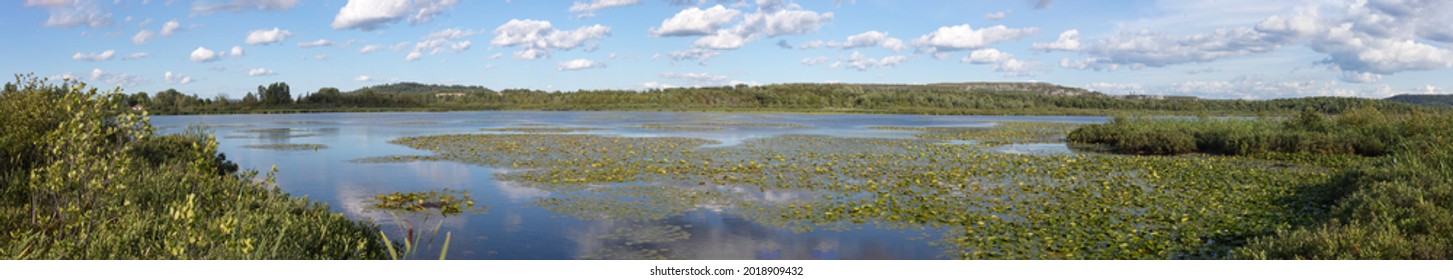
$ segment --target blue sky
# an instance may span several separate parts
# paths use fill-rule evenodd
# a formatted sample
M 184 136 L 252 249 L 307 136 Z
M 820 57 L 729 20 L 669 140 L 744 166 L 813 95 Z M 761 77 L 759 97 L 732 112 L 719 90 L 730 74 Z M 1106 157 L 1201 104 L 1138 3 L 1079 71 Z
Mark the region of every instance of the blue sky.
M 172 88 L 206 97 L 221 95 L 238 98 L 262 84 L 284 81 L 299 93 L 332 86 L 347 90 L 369 85 L 405 81 L 551 90 L 652 88 L 809 82 L 914 83 L 989 81 L 1042 81 L 1118 94 L 1134 93 L 1253 99 L 1317 96 L 1384 97 L 1400 93 L 1442 93 L 1453 84 L 1453 1 L 1409 0 L 1304 0 L 1057 1 L 1045 0 L 970 1 L 606 0 L 546 1 L 456 0 L 324 1 L 268 0 L 143 1 L 27 0 L 6 3 L 15 7 L 0 10 L 0 30 L 8 40 L 0 54 L 0 72 L 78 79 L 97 86 L 152 92 Z

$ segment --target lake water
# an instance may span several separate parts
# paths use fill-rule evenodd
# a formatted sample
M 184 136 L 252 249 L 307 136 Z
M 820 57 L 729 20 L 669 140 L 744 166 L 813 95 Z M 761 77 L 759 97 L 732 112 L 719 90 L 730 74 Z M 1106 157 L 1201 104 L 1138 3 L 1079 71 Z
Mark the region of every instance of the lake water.
M 986 127 L 997 121 L 1104 123 L 1104 117 L 851 115 L 639 112 L 492 112 L 327 113 L 315 114 L 168 116 L 152 117 L 152 123 L 163 133 L 176 133 L 195 123 L 211 127 L 227 157 L 245 168 L 266 172 L 276 165 L 277 185 L 290 194 L 328 203 L 333 209 L 355 219 L 375 221 L 388 231 L 398 226 L 386 212 L 370 209 L 372 196 L 387 193 L 447 189 L 468 191 L 478 204 L 490 207 L 485 213 L 454 216 L 426 222 L 430 227 L 442 220 L 440 231 L 451 232 L 449 259 L 536 259 L 635 258 L 652 255 L 632 251 L 661 250 L 672 258 L 693 259 L 942 259 L 944 250 L 933 245 L 941 231 L 933 228 L 886 229 L 868 225 L 850 225 L 807 231 L 760 224 L 734 214 L 733 210 L 704 205 L 677 216 L 649 221 L 589 220 L 542 208 L 535 202 L 558 195 L 517 182 L 496 179 L 497 168 L 445 161 L 426 161 L 391 163 L 359 163 L 352 160 L 380 156 L 434 154 L 387 142 L 401 137 L 452 134 L 509 133 L 481 131 L 485 128 L 552 127 L 593 128 L 582 133 L 635 137 L 690 137 L 718 141 L 712 147 L 733 146 L 748 140 L 792 134 L 804 134 L 859 138 L 912 138 L 913 131 L 869 129 L 873 126 L 940 127 Z M 642 124 L 670 124 L 691 125 L 703 122 L 791 124 L 776 126 L 732 126 L 717 130 L 662 130 L 642 128 Z M 1029 144 L 997 148 L 1006 153 L 1068 153 L 1063 144 Z M 675 236 L 643 246 L 619 235 L 663 233 Z M 283 150 L 250 148 L 246 145 L 322 144 L 321 149 Z M 751 191 L 741 193 L 765 199 L 795 199 L 791 196 Z

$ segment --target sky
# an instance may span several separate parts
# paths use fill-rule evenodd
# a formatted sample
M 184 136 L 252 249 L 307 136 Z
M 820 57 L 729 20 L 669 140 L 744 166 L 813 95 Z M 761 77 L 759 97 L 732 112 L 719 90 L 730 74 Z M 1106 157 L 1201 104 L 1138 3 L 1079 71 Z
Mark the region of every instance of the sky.
M 833 0 L 576 0 L 572 1 L 448 0 L 309 1 L 283 0 L 116 1 L 110 0 L 25 0 L 0 3 L 0 28 L 6 41 L 0 48 L 0 73 L 76 79 L 97 87 L 153 92 L 172 88 L 197 96 L 238 98 L 266 83 L 287 82 L 296 94 L 330 86 L 346 90 L 377 84 L 411 82 L 548 90 L 627 89 L 792 83 L 879 83 L 910 84 L 993 81 L 1046 82 L 1119 94 L 1188 95 L 1206 98 L 1267 99 L 1312 96 L 1353 96 L 1379 98 L 1406 93 L 1446 93 L 1453 85 L 1453 1 L 1433 0 L 1143 0 L 1135 1 L 1003 0 L 997 1 Z

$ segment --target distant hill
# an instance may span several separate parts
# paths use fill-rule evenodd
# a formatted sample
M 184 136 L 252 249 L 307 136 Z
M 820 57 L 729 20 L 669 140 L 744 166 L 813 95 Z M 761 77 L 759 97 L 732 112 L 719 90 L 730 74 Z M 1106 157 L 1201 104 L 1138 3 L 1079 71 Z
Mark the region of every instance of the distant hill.
M 411 82 L 396 83 L 377 85 L 365 87 L 352 91 L 352 93 L 356 93 L 370 90 L 376 93 L 387 94 L 424 94 L 447 93 L 461 93 L 484 92 L 490 92 L 491 90 L 482 86 L 448 85 L 426 84 Z
M 1410 104 L 1437 107 L 1453 107 L 1453 95 L 1416 94 L 1405 94 L 1403 95 L 1399 95 L 1388 98 L 1386 100 Z

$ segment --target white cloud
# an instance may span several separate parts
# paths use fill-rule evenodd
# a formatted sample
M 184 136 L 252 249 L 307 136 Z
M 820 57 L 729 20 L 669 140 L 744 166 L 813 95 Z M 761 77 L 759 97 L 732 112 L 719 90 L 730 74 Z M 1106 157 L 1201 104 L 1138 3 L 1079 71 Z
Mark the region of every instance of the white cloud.
M 672 79 L 686 81 L 698 84 L 719 84 L 727 80 L 727 77 L 723 75 L 718 75 L 707 73 L 688 73 L 667 72 L 659 74 L 662 78 Z
M 465 40 L 457 40 L 480 33 L 479 31 L 455 28 L 450 28 L 433 32 L 425 36 L 418 42 L 416 42 L 413 50 L 405 60 L 411 61 L 419 59 L 424 51 L 431 55 L 435 55 L 447 50 L 457 53 L 467 50 L 472 46 L 472 42 Z
M 221 57 L 214 51 L 203 47 L 199 47 L 192 52 L 190 56 L 190 60 L 194 62 L 208 62 L 216 60 Z
M 109 26 L 113 21 L 111 14 L 103 12 L 102 8 L 93 1 L 85 0 L 59 1 L 55 0 L 26 0 L 24 6 L 28 7 L 39 7 L 49 10 L 50 14 L 43 26 L 51 27 L 70 28 L 83 26 L 93 28 L 97 28 Z
M 1013 55 L 996 49 L 989 48 L 973 50 L 969 55 L 959 60 L 964 63 L 981 64 L 994 64 L 993 70 L 997 72 L 1006 73 L 1011 76 L 1028 76 L 1035 71 L 1042 70 L 1037 62 L 1015 59 Z
M 878 31 L 868 31 L 863 33 L 848 36 L 844 41 L 840 42 L 834 41 L 826 42 L 818 40 L 814 40 L 797 47 L 800 49 L 810 49 L 823 47 L 847 49 L 861 48 L 878 46 L 887 49 L 899 52 L 907 47 L 903 40 L 896 38 L 890 37 L 887 33 Z
M 421 58 L 423 54 L 417 51 L 413 51 L 409 53 L 405 56 L 405 61 L 415 61 Z
M 652 81 L 649 82 L 645 82 L 641 84 L 641 87 L 644 88 L 663 89 L 668 88 L 675 88 L 678 86 Z
M 227 2 L 207 1 L 194 1 L 191 9 L 193 13 L 206 14 L 221 11 L 240 12 L 252 10 L 263 11 L 283 11 L 288 10 L 295 6 L 298 2 L 297 0 L 232 0 Z
M 1013 59 L 1013 56 L 1007 53 L 994 49 L 979 49 L 971 52 L 969 56 L 962 58 L 961 62 L 977 64 L 984 64 L 1001 62 Z
M 676 51 L 668 52 L 667 54 L 673 61 L 694 60 L 704 65 L 706 61 L 716 56 L 720 55 L 720 51 L 707 49 L 693 48 L 693 49 L 682 51 Z
M 319 40 L 308 42 L 301 42 L 297 44 L 297 46 L 305 48 L 317 47 L 326 46 L 330 46 L 334 44 L 331 41 L 326 39 L 319 39 Z
M 954 26 L 944 26 L 931 33 L 922 36 L 914 41 L 915 45 L 925 48 L 929 53 L 938 53 L 944 51 L 975 49 L 981 48 L 999 42 L 1018 39 L 1038 33 L 1038 28 L 1009 28 L 1003 25 L 999 25 L 976 29 L 967 24 Z
M 253 68 L 248 71 L 248 75 L 251 76 L 269 76 L 274 75 L 276 74 L 274 70 L 267 69 L 263 68 Z
M 837 62 L 833 63 L 830 67 L 835 68 L 844 68 L 855 69 L 861 71 L 865 71 L 874 68 L 882 68 L 895 66 L 906 60 L 907 56 L 897 55 L 888 56 L 881 58 L 874 58 L 863 55 L 855 50 L 850 56 Z
M 762 8 L 761 4 L 765 1 L 759 1 L 759 12 L 745 15 L 743 19 L 743 24 L 747 30 L 755 31 L 767 37 L 774 37 L 783 35 L 808 34 L 818 31 L 822 23 L 830 21 L 834 18 L 834 14 L 830 12 L 820 13 L 801 9 L 795 4 L 788 4 L 785 9 L 773 10 L 767 10 L 775 7 Z
M 190 76 L 174 73 L 170 71 L 166 71 L 164 74 L 164 79 L 166 83 L 173 84 L 180 84 L 184 85 L 189 83 L 193 80 Z
M 987 20 L 994 21 L 1001 20 L 1007 17 L 1007 15 L 1013 11 L 1011 8 L 1010 10 L 995 12 L 985 14 L 984 17 Z
M 98 53 L 82 53 L 78 52 L 73 55 L 72 59 L 79 61 L 93 61 L 91 62 L 103 61 L 111 59 L 115 54 L 115 50 L 108 50 Z
M 389 23 L 397 21 L 406 17 L 408 22 L 412 25 L 430 22 L 434 16 L 453 8 L 460 1 L 456 0 L 349 0 L 347 4 L 339 10 L 331 26 L 336 29 L 357 29 L 367 31 L 378 29 Z
M 89 81 L 97 83 L 102 83 L 122 87 L 129 87 L 148 82 L 146 81 L 148 80 L 140 76 L 122 73 L 113 73 L 104 71 L 98 68 L 92 70 L 89 76 Z M 64 76 L 73 77 L 75 76 L 68 73 Z
M 801 62 L 802 64 L 811 66 L 816 65 L 825 64 L 831 60 L 827 57 L 823 56 L 814 57 L 804 58 Z
M 592 0 L 589 2 L 575 2 L 569 9 L 569 11 L 577 14 L 577 17 L 584 18 L 593 17 L 596 11 L 603 9 L 637 4 L 641 2 L 640 0 Z
M 576 59 L 563 62 L 557 63 L 557 69 L 561 71 L 581 70 L 585 69 L 598 68 L 603 68 L 607 65 L 601 62 L 598 62 L 585 59 Z
M 749 38 L 743 37 L 740 33 L 727 30 L 719 30 L 718 33 L 710 36 L 705 36 L 698 39 L 693 46 L 699 48 L 722 50 L 736 49 L 745 45 Z
M 164 23 L 159 32 L 154 32 L 150 30 L 141 30 L 131 38 L 133 44 L 144 44 L 160 36 L 164 37 L 173 35 L 177 32 L 182 30 L 180 23 L 176 20 L 171 20 L 165 23 Z
M 356 77 L 355 76 L 354 81 L 361 82 L 366 82 L 375 80 L 371 77 L 366 75 L 360 75 Z
M 494 30 L 495 37 L 490 43 L 496 46 L 509 47 L 522 47 L 523 49 L 515 53 L 515 57 L 521 59 L 534 59 L 548 57 L 551 50 L 569 50 L 584 46 L 588 49 L 594 49 L 594 42 L 611 34 L 611 28 L 601 25 L 584 26 L 573 30 L 560 30 L 553 28 L 549 21 L 512 19 Z
M 254 30 L 250 32 L 246 39 L 245 43 L 252 45 L 265 45 L 280 42 L 293 35 L 291 32 L 276 27 L 270 30 L 264 29 Z
M 155 33 L 149 30 L 142 30 L 133 36 L 131 40 L 133 44 L 143 44 L 149 41 L 154 37 L 155 37 Z
M 143 52 L 136 52 L 122 58 L 124 60 L 130 60 L 144 58 L 149 56 L 149 53 Z
M 725 8 L 720 4 L 704 10 L 696 7 L 692 7 L 682 10 L 672 17 L 662 21 L 659 27 L 650 28 L 650 33 L 655 36 L 667 37 L 674 36 L 690 36 L 714 34 L 723 26 L 733 21 L 742 14 L 739 10 Z
M 175 34 L 175 32 L 182 30 L 181 24 L 177 20 L 173 19 L 163 24 L 160 30 L 159 34 L 163 36 L 169 36 Z
M 235 47 L 231 48 L 228 54 L 233 57 L 241 56 L 245 54 L 244 53 L 243 49 L 239 46 L 233 46 Z
M 1031 47 L 1032 49 L 1042 51 L 1050 51 L 1054 50 L 1063 51 L 1075 51 L 1080 49 L 1079 32 L 1077 29 L 1071 29 L 1061 33 L 1056 41 L 1048 43 L 1034 43 Z
M 363 54 L 371 53 L 377 51 L 382 50 L 384 46 L 378 45 L 367 45 L 362 47 L 361 47 L 359 52 Z

